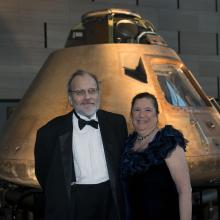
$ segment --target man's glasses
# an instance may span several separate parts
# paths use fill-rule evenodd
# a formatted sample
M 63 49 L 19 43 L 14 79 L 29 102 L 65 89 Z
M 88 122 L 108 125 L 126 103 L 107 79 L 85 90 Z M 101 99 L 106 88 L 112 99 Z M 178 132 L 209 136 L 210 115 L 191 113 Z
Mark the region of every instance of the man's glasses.
M 98 93 L 99 89 L 97 88 L 90 88 L 87 90 L 83 90 L 85 89 L 79 90 L 69 90 L 69 92 L 77 95 L 78 96 L 85 96 L 86 95 L 86 91 L 89 95 L 96 95 Z

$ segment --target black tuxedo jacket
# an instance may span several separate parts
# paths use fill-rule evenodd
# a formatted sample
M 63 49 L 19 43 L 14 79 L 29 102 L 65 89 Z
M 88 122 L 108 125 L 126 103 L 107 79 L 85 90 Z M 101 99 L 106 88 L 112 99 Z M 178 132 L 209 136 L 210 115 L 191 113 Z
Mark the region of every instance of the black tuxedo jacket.
M 72 145 L 72 134 L 73 130 L 72 123 L 72 117 L 73 111 L 65 115 L 60 116 L 50 121 L 44 126 L 38 130 L 35 147 L 35 170 L 36 176 L 45 194 L 45 220 L 73 220 L 71 217 L 71 183 L 75 177 L 73 162 Z M 104 149 L 107 165 L 114 201 L 117 209 L 118 217 L 116 220 L 123 220 L 123 198 L 121 188 L 119 173 L 120 158 L 124 145 L 124 141 L 127 136 L 127 128 L 125 120 L 123 116 L 98 109 L 97 113 Z

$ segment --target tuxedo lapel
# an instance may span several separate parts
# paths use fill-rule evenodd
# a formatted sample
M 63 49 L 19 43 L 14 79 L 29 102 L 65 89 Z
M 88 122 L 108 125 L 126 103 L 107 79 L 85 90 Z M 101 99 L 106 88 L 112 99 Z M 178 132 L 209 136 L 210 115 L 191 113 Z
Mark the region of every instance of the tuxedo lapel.
M 113 143 L 114 137 L 112 137 L 113 132 L 110 123 L 108 123 L 108 119 L 105 116 L 104 111 L 103 113 L 100 109 L 97 113 L 98 121 L 99 121 L 100 131 L 101 133 L 104 150 L 107 164 L 109 175 L 111 180 L 114 180 L 114 162 L 115 158 L 114 153 L 115 155 L 114 147 L 115 147 Z
M 111 146 L 112 146 L 112 142 L 111 129 L 105 116 L 102 111 L 99 110 L 97 113 L 98 120 L 99 122 L 100 130 L 102 138 L 103 143 L 105 150 L 110 152 Z

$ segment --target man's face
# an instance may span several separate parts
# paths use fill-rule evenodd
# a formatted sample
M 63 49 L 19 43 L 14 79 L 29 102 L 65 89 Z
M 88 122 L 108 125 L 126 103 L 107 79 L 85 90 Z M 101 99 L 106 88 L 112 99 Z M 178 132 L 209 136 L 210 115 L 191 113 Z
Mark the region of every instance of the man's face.
M 71 84 L 71 90 L 74 91 L 69 93 L 69 98 L 72 105 L 76 112 L 88 117 L 91 117 L 96 112 L 99 107 L 100 101 L 100 97 L 96 82 L 92 77 L 86 74 L 82 76 L 76 76 L 73 80 Z

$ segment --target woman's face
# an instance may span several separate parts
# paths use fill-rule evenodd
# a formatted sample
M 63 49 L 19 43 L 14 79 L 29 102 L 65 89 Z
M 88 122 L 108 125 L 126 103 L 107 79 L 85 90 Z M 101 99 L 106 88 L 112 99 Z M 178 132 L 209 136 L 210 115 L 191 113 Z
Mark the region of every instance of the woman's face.
M 147 98 L 142 98 L 136 100 L 132 108 L 131 114 L 132 122 L 133 125 L 135 130 L 138 132 L 143 133 L 153 129 L 157 124 L 157 114 L 155 108 L 151 99 Z

